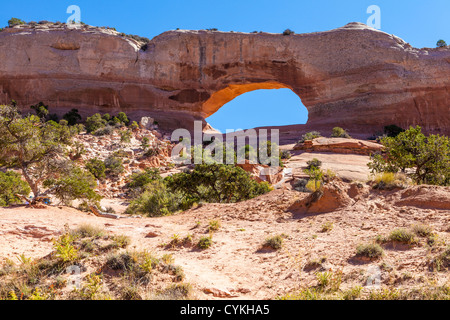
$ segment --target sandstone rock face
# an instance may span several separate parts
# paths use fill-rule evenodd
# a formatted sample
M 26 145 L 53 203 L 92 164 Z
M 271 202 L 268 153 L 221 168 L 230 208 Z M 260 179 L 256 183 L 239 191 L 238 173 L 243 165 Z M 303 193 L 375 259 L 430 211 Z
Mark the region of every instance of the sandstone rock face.
M 329 138 L 321 137 L 313 140 L 308 140 L 303 143 L 299 143 L 294 146 L 294 150 L 303 150 L 309 152 L 327 152 L 345 154 L 349 154 L 370 155 L 374 153 L 382 151 L 383 147 L 382 145 L 374 142 L 367 141 L 354 139 L 340 138 Z
M 393 124 L 401 126 L 421 125 L 426 132 L 450 134 L 450 52 L 449 48 L 431 49 L 416 49 L 397 37 L 370 28 L 360 23 L 350 23 L 344 27 L 330 31 L 286 36 L 279 34 L 257 33 L 253 34 L 204 31 L 168 31 L 152 39 L 145 51 L 140 48 L 140 43 L 122 36 L 114 31 L 85 26 L 80 29 L 70 29 L 66 26 L 43 25 L 8 28 L 0 32 L 0 103 L 7 103 L 14 98 L 24 109 L 41 100 L 60 114 L 77 107 L 84 116 L 97 112 L 113 112 L 124 111 L 137 121 L 142 116 L 149 116 L 157 120 L 161 128 L 192 128 L 194 119 L 203 120 L 235 97 L 246 92 L 259 89 L 289 88 L 299 96 L 309 112 L 308 125 L 294 128 L 299 131 L 311 128 L 329 130 L 334 126 L 344 127 L 353 135 L 360 133 L 369 134 L 382 131 L 383 126 Z

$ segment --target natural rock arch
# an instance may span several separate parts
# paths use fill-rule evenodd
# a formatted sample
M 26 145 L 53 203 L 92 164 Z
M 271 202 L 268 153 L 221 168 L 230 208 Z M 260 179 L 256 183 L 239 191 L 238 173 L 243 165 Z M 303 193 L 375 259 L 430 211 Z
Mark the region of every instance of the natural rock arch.
M 78 30 L 56 25 L 19 26 L 4 29 L 0 34 L 0 103 L 7 103 L 13 98 L 24 108 L 41 101 L 49 105 L 53 112 L 64 113 L 73 108 L 78 108 L 83 116 L 98 112 L 114 113 L 123 110 L 133 118 L 152 115 L 164 129 L 192 128 L 193 120 L 203 120 L 228 100 L 246 91 L 268 88 L 289 88 L 298 95 L 308 110 L 309 118 L 307 125 L 289 129 L 300 131 L 313 128 L 326 131 L 337 125 L 346 128 L 353 134 L 369 135 L 381 131 L 384 125 L 396 124 L 400 126 L 421 125 L 426 132 L 450 134 L 450 52 L 449 48 L 429 49 L 416 49 L 397 37 L 368 27 L 359 23 L 353 23 L 331 31 L 284 36 L 280 34 L 201 31 L 170 31 L 153 38 L 144 52 L 136 41 L 123 37 L 115 31 L 86 26 Z

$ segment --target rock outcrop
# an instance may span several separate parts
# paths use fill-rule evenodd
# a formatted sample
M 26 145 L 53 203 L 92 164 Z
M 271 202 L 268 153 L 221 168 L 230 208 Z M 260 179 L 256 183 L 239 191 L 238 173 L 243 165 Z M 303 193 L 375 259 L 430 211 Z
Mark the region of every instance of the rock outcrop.
M 322 137 L 312 140 L 307 140 L 294 146 L 294 150 L 301 150 L 309 152 L 326 152 L 344 154 L 349 154 L 370 155 L 377 152 L 381 152 L 383 149 L 383 145 L 373 142 L 363 140 L 342 138 L 329 138 Z
M 394 124 L 404 127 L 420 124 L 426 132 L 450 134 L 450 48 L 416 49 L 397 37 L 368 27 L 359 23 L 351 23 L 343 27 L 331 31 L 284 36 L 280 34 L 201 31 L 168 31 L 154 38 L 145 46 L 114 31 L 87 26 L 75 30 L 63 25 L 18 26 L 4 29 L 0 34 L 0 103 L 6 103 L 13 99 L 24 108 L 41 101 L 51 106 L 53 112 L 63 113 L 72 108 L 78 108 L 83 116 L 97 111 L 112 113 L 122 110 L 137 120 L 142 116 L 153 117 L 162 128 L 192 128 L 192 120 L 203 120 L 214 113 L 226 103 L 241 94 L 258 89 L 290 88 L 299 96 L 309 112 L 308 125 L 294 129 L 299 131 L 311 128 L 329 130 L 334 126 L 344 127 L 353 135 L 357 133 L 371 134 L 382 131 L 383 126 Z

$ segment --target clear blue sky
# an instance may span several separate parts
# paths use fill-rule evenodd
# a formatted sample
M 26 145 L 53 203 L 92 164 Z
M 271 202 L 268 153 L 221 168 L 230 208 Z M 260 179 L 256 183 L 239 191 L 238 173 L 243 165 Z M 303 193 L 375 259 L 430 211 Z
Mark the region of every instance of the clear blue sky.
M 354 21 L 366 23 L 369 16 L 366 12 L 369 5 L 378 5 L 381 10 L 381 30 L 398 36 L 416 47 L 434 47 L 438 39 L 443 39 L 450 43 L 450 0 L 340 0 L 302 0 L 268 1 L 264 0 L 192 1 L 181 0 L 165 1 L 143 1 L 61 0 L 39 1 L 19 0 L 17 1 L 3 1 L 0 5 L 0 25 L 7 25 L 7 21 L 13 16 L 28 21 L 37 21 L 44 20 L 65 22 L 70 15 L 65 12 L 69 5 L 78 5 L 81 10 L 81 21 L 91 25 L 115 27 L 119 32 L 139 35 L 151 38 L 165 31 L 178 28 L 185 29 L 194 29 L 217 28 L 224 31 L 239 31 L 243 32 L 262 31 L 280 33 L 288 27 L 298 33 L 321 31 L 337 28 Z M 306 110 L 301 104 L 300 99 L 287 89 L 278 90 L 260 90 L 242 95 L 229 103 L 209 119 L 213 126 L 223 130 L 268 125 L 279 125 L 306 122 Z

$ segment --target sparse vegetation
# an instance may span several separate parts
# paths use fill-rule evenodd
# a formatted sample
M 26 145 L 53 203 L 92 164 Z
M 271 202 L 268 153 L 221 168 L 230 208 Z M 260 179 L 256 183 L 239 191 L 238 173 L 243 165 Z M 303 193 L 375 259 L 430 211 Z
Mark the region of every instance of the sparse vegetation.
M 330 232 L 334 227 L 334 224 L 331 222 L 329 221 L 322 224 L 321 228 L 321 232 L 324 233 Z
M 436 46 L 440 48 L 446 47 L 447 45 L 447 44 L 444 40 L 440 39 L 442 40 L 438 40 Z
M 218 231 L 220 229 L 221 225 L 221 224 L 220 220 L 211 220 L 209 223 L 209 228 L 208 226 L 209 231 L 214 232 L 214 231 Z
M 382 257 L 384 251 L 382 247 L 378 244 L 374 243 L 370 243 L 368 244 L 360 244 L 356 249 L 356 255 L 360 257 L 365 257 L 371 259 L 377 259 Z
M 203 249 L 207 249 L 213 244 L 212 237 L 210 236 L 206 236 L 201 238 L 200 238 L 197 244 L 198 248 Z
M 295 32 L 289 29 L 287 29 L 283 32 L 283 36 L 284 34 L 286 36 L 295 34 Z
M 400 228 L 392 231 L 387 239 L 389 241 L 401 243 L 406 244 L 415 244 L 417 241 L 414 234 L 410 231 L 406 229 Z
M 14 18 L 14 17 L 9 20 L 8 21 L 8 25 L 9 27 L 13 27 L 17 25 L 21 25 L 26 24 L 26 22 L 18 18 Z
M 61 125 L 52 121 L 47 122 L 43 122 L 38 116 L 30 115 L 23 117 L 15 106 L 0 106 L 0 135 L 2 138 L 0 141 L 0 165 L 9 168 L 13 168 L 20 169 L 25 180 L 29 186 L 35 198 L 41 194 L 41 181 L 49 181 L 61 178 L 61 176 L 67 174 L 71 166 L 70 161 L 67 156 L 67 148 L 72 144 L 72 139 L 76 132 L 66 125 Z
M 266 239 L 263 244 L 263 247 L 266 248 L 270 248 L 274 250 L 279 250 L 282 248 L 283 244 L 283 238 L 281 235 L 277 235 L 272 237 L 266 238 Z
M 334 127 L 332 131 L 331 137 L 338 138 L 350 138 L 352 137 L 348 134 L 346 130 L 340 127 Z
M 303 135 L 299 141 L 297 142 L 302 143 L 303 143 L 308 140 L 313 140 L 317 138 L 322 137 L 321 133 L 317 131 L 312 131 Z
M 20 203 L 23 201 L 16 195 L 21 195 L 27 197 L 31 191 L 31 190 L 27 183 L 21 179 L 21 175 L 13 171 L 8 171 L 4 172 L 0 171 L 0 191 L 1 189 L 0 198 L 0 207 L 8 206 L 16 203 Z
M 450 167 L 448 164 L 450 161 L 450 141 L 447 136 L 433 135 L 426 136 L 421 132 L 421 128 L 418 125 L 416 128 L 410 127 L 410 129 L 400 133 L 395 138 L 389 137 L 385 137 L 381 141 L 385 148 L 384 154 L 375 154 L 371 157 L 371 161 L 368 165 L 373 173 L 396 173 L 401 172 L 409 176 L 416 184 L 450 185 Z
M 406 175 L 401 173 L 384 172 L 377 174 L 373 178 L 373 188 L 381 190 L 392 190 L 398 188 L 404 188 L 412 184 L 410 180 Z

